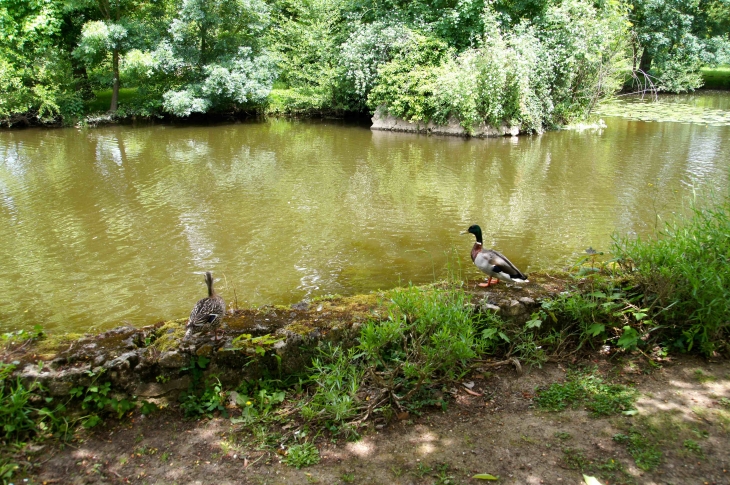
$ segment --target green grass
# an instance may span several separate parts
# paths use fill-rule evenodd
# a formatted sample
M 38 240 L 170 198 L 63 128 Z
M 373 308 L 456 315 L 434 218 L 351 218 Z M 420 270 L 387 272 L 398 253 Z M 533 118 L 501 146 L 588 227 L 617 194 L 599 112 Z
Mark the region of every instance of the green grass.
M 95 98 L 87 103 L 86 108 L 88 113 L 108 112 L 111 102 L 112 92 L 111 88 L 106 90 L 95 91 Z M 138 98 L 138 88 L 134 87 L 135 88 L 120 88 L 118 102 L 120 106 L 126 103 L 132 102 Z
M 560 411 L 568 407 L 574 407 L 581 404 L 595 416 L 608 416 L 631 410 L 637 397 L 637 393 L 633 388 L 618 384 L 606 384 L 596 370 L 591 370 L 573 371 L 569 372 L 567 381 L 561 384 L 555 383 L 543 390 L 538 391 L 535 401 L 541 409 L 549 411 Z
M 613 435 L 613 440 L 617 442 L 626 444 L 630 455 L 633 457 L 637 467 L 645 471 L 650 471 L 658 467 L 661 462 L 663 457 L 662 453 L 653 442 L 648 439 L 642 434 L 635 430 L 631 430 L 628 435 L 620 434 Z
M 287 465 L 295 467 L 298 469 L 304 467 L 313 465 L 319 463 L 320 459 L 320 455 L 318 449 L 311 443 L 304 443 L 302 444 L 297 444 L 290 446 L 287 455 L 283 461 Z
M 704 88 L 711 89 L 730 89 L 730 65 L 725 65 L 712 68 L 708 67 L 702 68 L 701 72 L 704 82 Z
M 615 252 L 628 273 L 635 276 L 643 293 L 642 306 L 647 307 L 647 313 L 660 330 L 655 334 L 680 351 L 699 351 L 708 356 L 729 347 L 730 325 L 727 318 L 727 302 L 730 298 L 730 198 L 720 199 L 709 197 L 716 205 L 701 207 L 693 204 L 688 215 L 678 217 L 666 223 L 663 229 L 654 238 L 631 240 L 627 238 L 617 240 Z

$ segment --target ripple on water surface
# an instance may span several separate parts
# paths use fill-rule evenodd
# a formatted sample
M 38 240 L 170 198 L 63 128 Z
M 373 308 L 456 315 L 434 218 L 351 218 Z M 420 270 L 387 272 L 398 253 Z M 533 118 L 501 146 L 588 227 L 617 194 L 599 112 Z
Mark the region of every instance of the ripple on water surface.
M 468 255 L 474 238 L 458 234 L 474 223 L 482 225 L 486 245 L 500 250 L 525 272 L 565 265 L 589 247 L 605 251 L 610 248 L 612 233 L 650 235 L 659 216 L 682 209 L 683 199 L 697 189 L 724 189 L 730 160 L 730 127 L 646 122 L 608 116 L 605 130 L 579 132 L 563 131 L 530 137 L 478 140 L 369 131 L 367 126 L 341 123 L 282 121 L 211 126 L 110 127 L 94 129 L 0 131 L 0 303 L 0 325 L 4 329 L 29 328 L 38 323 L 50 329 L 82 331 L 128 323 L 143 325 L 161 319 L 186 317 L 195 301 L 205 295 L 202 272 L 213 271 L 217 288 L 230 303 L 236 295 L 239 305 L 285 304 L 324 294 L 344 294 L 390 288 L 399 284 L 426 283 L 445 276 L 449 264 L 465 278 L 480 278 Z M 722 111 L 725 98 L 707 101 L 709 108 Z

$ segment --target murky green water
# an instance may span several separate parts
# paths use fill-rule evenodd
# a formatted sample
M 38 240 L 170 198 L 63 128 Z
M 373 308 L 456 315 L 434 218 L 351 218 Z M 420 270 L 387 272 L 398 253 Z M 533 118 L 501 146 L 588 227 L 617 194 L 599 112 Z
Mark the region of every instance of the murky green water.
M 0 328 L 29 328 L 36 324 L 58 331 L 82 331 L 128 323 L 143 325 L 161 319 L 186 317 L 195 301 L 206 293 L 201 271 L 213 270 L 219 290 L 229 303 L 237 297 L 238 305 L 287 304 L 326 293 L 351 294 L 411 282 L 424 284 L 444 275 L 447 261 L 461 263 L 464 277 L 478 277 L 468 257 L 473 238 L 458 234 L 473 222 L 483 226 L 486 244 L 501 250 L 526 272 L 564 265 L 588 247 L 609 250 L 612 232 L 648 234 L 659 216 L 681 209 L 683 201 L 695 188 L 725 190 L 730 162 L 730 127 L 693 123 L 650 123 L 611 117 L 603 131 L 564 131 L 531 137 L 478 140 L 373 132 L 366 126 L 337 123 L 276 121 L 205 127 L 114 127 L 90 129 L 0 131 Z M 728 95 L 714 95 L 721 108 L 727 110 Z

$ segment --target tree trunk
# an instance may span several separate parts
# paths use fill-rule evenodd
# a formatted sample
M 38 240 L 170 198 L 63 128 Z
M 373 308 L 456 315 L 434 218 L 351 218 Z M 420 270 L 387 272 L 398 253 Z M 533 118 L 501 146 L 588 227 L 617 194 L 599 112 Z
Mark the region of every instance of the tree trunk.
M 639 69 L 645 73 L 647 73 L 651 68 L 652 60 L 652 56 L 649 52 L 646 46 L 643 50 L 639 66 Z
M 119 89 L 120 85 L 119 76 L 119 50 L 114 48 L 113 53 L 113 81 L 111 103 L 109 111 L 115 113 L 118 107 Z

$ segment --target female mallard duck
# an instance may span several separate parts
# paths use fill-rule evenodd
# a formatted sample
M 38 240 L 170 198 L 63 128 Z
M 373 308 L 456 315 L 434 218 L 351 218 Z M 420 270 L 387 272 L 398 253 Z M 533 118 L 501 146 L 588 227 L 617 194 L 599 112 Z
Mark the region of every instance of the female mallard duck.
M 208 290 L 208 297 L 199 300 L 192 310 L 186 326 L 186 330 L 185 339 L 188 339 L 196 329 L 206 327 L 214 330 L 214 336 L 217 341 L 217 328 L 225 312 L 225 303 L 221 296 L 216 294 L 213 288 L 213 280 L 211 272 L 205 272 L 205 280 Z
M 472 225 L 463 234 L 470 233 L 476 235 L 476 242 L 473 247 L 471 253 L 471 259 L 478 268 L 489 276 L 489 280 L 485 283 L 480 283 L 479 286 L 488 287 L 492 284 L 492 278 L 496 278 L 498 283 L 500 279 L 511 281 L 518 283 L 525 283 L 529 282 L 524 274 L 517 269 L 505 256 L 494 250 L 483 248 L 482 231 L 478 225 Z

